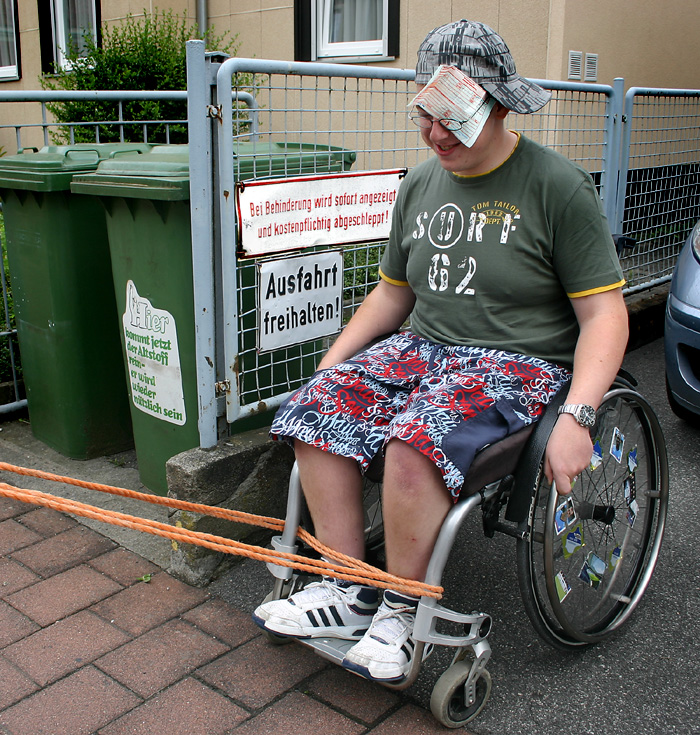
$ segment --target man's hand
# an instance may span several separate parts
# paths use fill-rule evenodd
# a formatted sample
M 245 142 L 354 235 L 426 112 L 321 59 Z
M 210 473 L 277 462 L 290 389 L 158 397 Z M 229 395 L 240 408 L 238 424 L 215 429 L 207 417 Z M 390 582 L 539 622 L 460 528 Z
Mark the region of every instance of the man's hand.
M 549 482 L 555 481 L 557 492 L 562 496 L 570 493 L 575 479 L 591 462 L 593 447 L 588 429 L 580 426 L 572 415 L 562 414 L 558 419 L 551 434 L 546 448 L 544 470 Z

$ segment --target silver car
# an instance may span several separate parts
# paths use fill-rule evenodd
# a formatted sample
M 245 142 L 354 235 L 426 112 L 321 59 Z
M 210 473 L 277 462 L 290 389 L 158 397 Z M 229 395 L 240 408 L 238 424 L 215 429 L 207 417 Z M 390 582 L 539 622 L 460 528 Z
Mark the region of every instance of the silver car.
M 700 221 L 693 228 L 680 254 L 674 270 L 665 316 L 665 355 L 667 392 L 670 405 L 676 415 L 695 425 L 700 426 Z

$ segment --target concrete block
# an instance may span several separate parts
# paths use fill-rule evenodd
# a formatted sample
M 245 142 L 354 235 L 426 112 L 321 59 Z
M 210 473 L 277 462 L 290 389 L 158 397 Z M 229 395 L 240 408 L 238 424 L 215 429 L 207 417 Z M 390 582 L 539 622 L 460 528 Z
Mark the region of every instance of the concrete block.
M 290 446 L 269 440 L 266 430 L 257 430 L 226 438 L 210 451 L 196 448 L 177 455 L 169 460 L 166 467 L 169 496 L 177 499 L 206 504 L 269 517 L 284 518 L 289 477 L 294 459 Z M 195 545 L 173 542 L 168 573 L 189 584 L 199 586 L 206 585 L 219 573 L 242 558 Z M 272 533 L 259 527 L 184 511 L 175 511 L 170 516 L 170 522 L 174 525 L 255 545 L 266 545 Z

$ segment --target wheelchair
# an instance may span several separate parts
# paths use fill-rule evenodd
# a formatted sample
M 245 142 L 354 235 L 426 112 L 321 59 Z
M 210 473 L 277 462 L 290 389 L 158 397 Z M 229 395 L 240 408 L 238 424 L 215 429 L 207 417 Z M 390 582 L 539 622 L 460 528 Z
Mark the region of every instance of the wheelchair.
M 516 538 L 518 579 L 524 608 L 534 628 L 544 641 L 562 652 L 590 647 L 614 634 L 633 613 L 650 582 L 662 543 L 668 503 L 668 463 L 663 433 L 653 409 L 637 391 L 633 377 L 621 370 L 597 411 L 595 426 L 591 430 L 594 450 L 590 466 L 578 478 L 569 496 L 560 496 L 544 477 L 543 460 L 546 444 L 569 386 L 565 386 L 547 407 L 539 422 L 481 450 L 470 467 L 459 499 L 445 519 L 433 551 L 425 582 L 438 587 L 458 532 L 469 514 L 480 507 L 484 533 L 488 538 L 499 532 Z M 434 684 L 430 704 L 433 715 L 444 727 L 459 728 L 475 718 L 483 709 L 491 693 L 491 678 L 486 666 L 492 653 L 488 638 L 492 623 L 488 614 L 481 612 L 463 613 L 446 608 L 433 597 L 420 598 L 413 636 L 417 643 L 410 672 L 403 682 L 383 685 L 393 689 L 406 689 L 416 681 L 427 644 L 454 648 L 452 662 Z M 272 540 L 273 548 L 286 553 L 305 553 L 297 536 L 298 526 L 310 524 L 295 464 L 291 475 L 284 532 Z M 381 471 L 373 461 L 365 476 L 366 547 L 369 559 L 382 548 Z M 275 585 L 266 600 L 287 597 L 304 585 L 304 576 L 287 567 L 269 564 Z M 354 642 L 330 638 L 298 640 L 331 662 L 340 663 Z M 267 638 L 275 644 L 289 641 L 266 631 Z

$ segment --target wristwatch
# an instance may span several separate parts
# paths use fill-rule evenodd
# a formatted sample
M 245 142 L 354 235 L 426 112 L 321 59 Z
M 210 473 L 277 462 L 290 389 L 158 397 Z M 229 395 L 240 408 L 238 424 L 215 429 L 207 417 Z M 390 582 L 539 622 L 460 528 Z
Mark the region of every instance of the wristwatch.
M 595 425 L 596 415 L 595 409 L 592 406 L 584 404 L 564 404 L 558 410 L 558 414 L 562 414 L 565 413 L 573 415 L 577 422 L 584 428 L 590 428 Z

